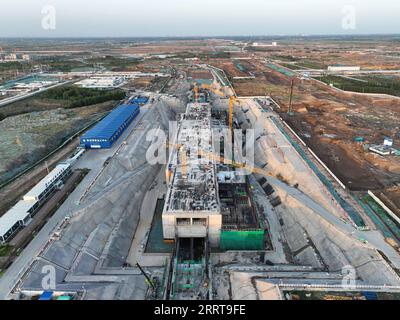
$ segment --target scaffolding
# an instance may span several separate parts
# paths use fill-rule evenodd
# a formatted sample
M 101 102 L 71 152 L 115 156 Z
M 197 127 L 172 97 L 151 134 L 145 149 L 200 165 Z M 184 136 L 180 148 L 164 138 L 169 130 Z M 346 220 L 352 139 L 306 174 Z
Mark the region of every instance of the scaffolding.
M 179 246 L 179 241 L 177 242 L 176 251 L 175 257 L 174 255 L 172 276 L 170 284 L 170 293 L 169 298 L 172 300 L 208 299 L 209 289 L 208 263 L 207 259 L 208 251 L 208 243 L 204 238 L 204 246 L 201 255 L 198 259 L 188 259 L 182 258 L 181 251 L 187 250 L 183 247 Z

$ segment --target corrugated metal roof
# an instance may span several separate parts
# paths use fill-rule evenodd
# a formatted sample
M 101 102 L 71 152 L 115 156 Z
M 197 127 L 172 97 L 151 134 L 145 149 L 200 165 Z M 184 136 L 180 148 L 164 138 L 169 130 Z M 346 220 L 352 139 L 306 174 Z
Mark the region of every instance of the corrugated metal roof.
M 24 220 L 28 215 L 28 211 L 35 203 L 27 201 L 21 200 L 13 207 L 2 216 L 0 218 L 0 236 L 2 236 L 8 232 L 15 223 L 21 220 Z
M 51 182 L 52 184 L 52 180 L 59 175 L 64 171 L 70 167 L 70 164 L 64 163 L 62 163 L 57 165 L 55 169 L 54 169 L 34 187 L 24 196 L 24 200 L 29 200 L 27 201 L 35 200 L 47 187 Z
M 119 106 L 115 109 L 109 114 L 99 123 L 93 128 L 86 132 L 82 137 L 82 139 L 94 139 L 92 138 L 101 139 L 110 139 L 121 125 L 125 121 L 129 118 L 128 117 L 138 109 L 140 109 L 139 105 L 135 104 L 125 104 Z
M 23 200 L 20 201 L 2 216 L 0 218 L 0 234 L 1 236 L 8 232 L 10 229 L 16 222 L 24 220 L 29 214 L 28 211 L 37 203 L 36 198 L 46 189 L 46 185 L 52 181 L 55 177 L 70 167 L 70 164 L 61 163 L 57 165 L 55 169 L 53 170 L 25 195 Z
M 130 103 L 137 104 L 146 104 L 148 102 L 149 98 L 144 96 L 139 96 L 135 98 L 131 100 L 130 99 Z

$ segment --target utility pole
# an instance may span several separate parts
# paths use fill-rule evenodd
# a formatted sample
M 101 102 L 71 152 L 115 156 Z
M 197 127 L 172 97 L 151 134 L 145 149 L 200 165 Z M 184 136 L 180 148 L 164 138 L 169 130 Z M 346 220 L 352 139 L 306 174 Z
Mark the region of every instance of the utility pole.
M 149 277 L 141 267 L 139 264 L 140 263 L 136 263 L 137 266 L 141 272 L 145 277 L 153 289 L 154 291 L 155 289 L 155 287 L 152 280 Z
M 293 92 L 294 86 L 294 82 L 295 78 L 291 78 L 290 96 L 289 99 L 288 112 L 286 113 L 290 114 L 291 112 L 292 102 Z

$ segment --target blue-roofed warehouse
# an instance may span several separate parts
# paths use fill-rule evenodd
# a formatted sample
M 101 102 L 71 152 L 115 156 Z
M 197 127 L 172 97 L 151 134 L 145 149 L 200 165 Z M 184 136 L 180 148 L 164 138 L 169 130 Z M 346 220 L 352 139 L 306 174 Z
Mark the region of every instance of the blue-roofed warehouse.
M 94 127 L 86 132 L 80 139 L 80 145 L 88 149 L 94 149 L 111 148 L 113 144 L 117 141 L 119 137 L 140 112 L 140 106 L 136 103 L 132 103 L 128 104 L 124 104 L 117 107 Z
M 144 96 L 138 96 L 134 98 L 130 101 L 130 103 L 134 103 L 139 105 L 141 106 L 147 103 L 149 99 L 148 97 Z

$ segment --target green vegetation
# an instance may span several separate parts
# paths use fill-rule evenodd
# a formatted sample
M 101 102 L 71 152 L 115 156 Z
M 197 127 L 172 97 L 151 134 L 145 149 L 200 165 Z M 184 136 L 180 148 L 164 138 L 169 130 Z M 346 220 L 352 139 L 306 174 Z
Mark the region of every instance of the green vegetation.
M 325 65 L 317 62 L 305 60 L 303 61 L 298 61 L 298 67 L 302 69 L 306 68 L 315 69 L 325 69 L 326 67 Z
M 268 67 L 278 72 L 283 74 L 288 77 L 292 77 L 295 76 L 295 73 L 292 72 L 287 69 L 280 67 L 279 66 L 272 63 L 267 63 L 267 67 Z
M 315 78 L 328 84 L 332 84 L 336 87 L 343 90 L 356 92 L 367 93 L 374 93 L 387 94 L 396 96 L 400 96 L 400 80 L 395 79 L 391 78 L 375 77 L 368 77 L 360 78 L 360 80 L 355 80 L 347 78 L 335 76 L 326 76 L 322 77 L 317 77 Z
M 74 69 L 82 67 L 87 67 L 88 65 L 80 61 L 72 60 L 51 59 L 47 59 L 42 61 L 43 66 L 44 65 L 48 65 L 51 71 L 52 70 L 62 72 L 69 72 L 73 70 Z
M 22 70 L 23 66 L 21 62 L 15 61 L 12 61 L 8 62 L 0 63 L 0 73 L 1 71 L 12 70 Z
M 280 60 L 279 64 L 288 68 L 292 69 L 292 70 L 309 68 L 312 69 L 324 69 L 327 67 L 323 64 L 315 61 L 306 60 L 302 60 L 296 57 L 288 55 L 274 55 L 270 57 L 276 60 Z
M 175 57 L 180 59 L 193 58 L 197 57 L 197 54 L 196 54 L 192 52 L 179 52 L 174 55 Z
M 80 88 L 75 86 L 63 86 L 61 87 L 54 88 L 43 93 L 40 97 L 47 99 L 69 101 L 67 108 L 74 108 L 96 104 L 113 100 L 121 100 L 126 97 L 124 91 L 120 90 L 107 91 L 101 90 L 84 88 Z
M 211 58 L 220 59 L 229 59 L 231 58 L 231 54 L 230 52 L 216 51 L 218 52 L 202 53 L 197 54 L 197 57 L 203 60 Z
M 283 61 L 294 62 L 299 60 L 299 59 L 293 56 L 289 55 L 272 55 L 271 58 L 274 59 L 280 60 Z
M 280 65 L 289 69 L 294 70 L 299 70 L 304 69 L 299 66 L 295 64 L 284 63 L 280 63 Z
M 400 235 L 400 229 L 396 222 L 392 220 L 392 219 L 387 213 L 372 197 L 367 194 L 362 199 L 362 201 L 368 205 L 379 217 L 386 225 L 394 235 Z
M 131 67 L 134 65 L 138 64 L 142 60 L 133 58 L 127 59 L 123 59 L 111 56 L 106 56 L 103 58 L 96 58 L 88 59 L 86 60 L 89 65 L 89 66 L 96 65 L 101 65 L 111 70 L 124 70 L 129 68 L 127 67 Z
M 13 249 L 13 247 L 9 245 L 0 245 L 0 257 L 3 256 L 8 256 L 11 252 Z

